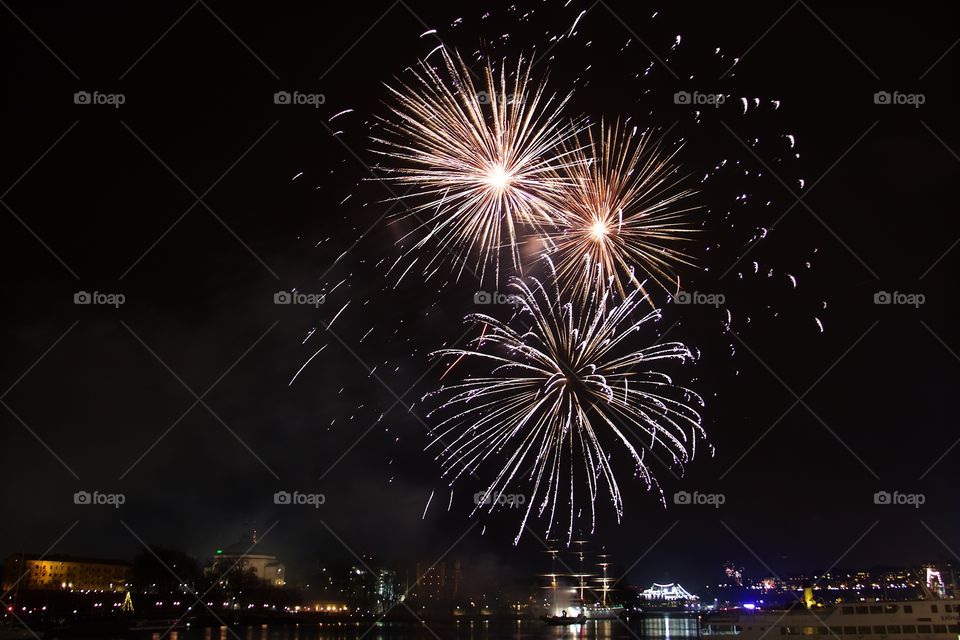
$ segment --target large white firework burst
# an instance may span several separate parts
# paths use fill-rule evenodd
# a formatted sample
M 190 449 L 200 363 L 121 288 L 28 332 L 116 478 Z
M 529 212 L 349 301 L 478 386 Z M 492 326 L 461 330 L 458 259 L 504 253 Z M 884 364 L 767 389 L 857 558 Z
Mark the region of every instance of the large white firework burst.
M 565 180 L 558 174 L 571 154 L 563 145 L 577 133 L 581 124 L 562 118 L 561 112 L 570 96 L 547 95 L 545 85 L 531 80 L 531 63 L 520 61 L 510 69 L 504 61 L 497 69 L 489 62 L 482 67 L 482 84 L 474 82 L 471 70 L 458 55 L 439 48 L 442 63 L 437 68 L 425 61 L 409 71 L 414 80 L 396 88 L 388 87 L 394 98 L 389 118 L 381 120 L 383 135 L 374 137 L 378 153 L 387 157 L 386 178 L 409 190 L 393 199 L 409 206 L 405 213 L 420 222 L 412 233 L 422 234 L 404 255 L 427 250 L 402 267 L 405 275 L 419 259 L 423 261 L 423 272 L 430 276 L 445 255 L 451 255 L 459 276 L 466 267 L 482 279 L 490 268 L 498 281 L 501 250 L 508 250 L 515 270 L 520 271 L 520 239 L 553 220 L 553 208 L 547 203 L 562 192 Z
M 652 282 L 662 291 L 675 294 L 679 287 L 678 266 L 693 266 L 692 258 L 685 250 L 696 230 L 692 214 L 698 207 L 687 204 L 694 191 L 684 187 L 673 161 L 678 149 L 664 154 L 648 133 L 642 134 L 617 122 L 611 125 L 600 124 L 596 133 L 592 127 L 572 151 L 572 161 L 564 164 L 566 190 L 556 204 L 558 225 L 548 233 L 561 282 L 575 291 L 588 293 L 594 271 L 598 269 L 604 278 L 612 278 L 619 294 Z
M 592 532 L 596 521 L 596 501 L 602 492 L 609 497 L 619 522 L 623 512 L 623 500 L 611 458 L 615 448 L 627 451 L 647 489 L 658 486 L 651 464 L 680 468 L 694 457 L 698 440 L 705 437 L 698 408 L 704 406 L 700 395 L 675 383 L 657 367 L 670 361 L 687 362 L 694 358 L 689 348 L 678 342 L 636 344 L 654 333 L 650 323 L 659 318 L 659 311 L 650 311 L 638 288 L 623 297 L 614 295 L 614 284 L 598 279 L 586 307 L 563 301 L 553 269 L 548 280 L 513 278 L 510 285 L 518 311 L 510 324 L 484 314 L 470 314 L 465 321 L 485 329 L 465 348 L 442 349 L 432 355 L 458 359 L 460 367 L 486 363 L 485 374 L 468 378 L 432 393 L 443 398 L 435 412 L 448 415 L 432 429 L 429 448 L 437 448 L 443 475 L 452 484 L 465 475 L 477 475 L 495 469 L 482 501 L 492 511 L 509 491 L 524 494 L 528 501 L 515 542 L 520 538 L 532 512 L 547 519 L 546 536 L 561 517 L 566 520 L 568 540 L 586 502 Z

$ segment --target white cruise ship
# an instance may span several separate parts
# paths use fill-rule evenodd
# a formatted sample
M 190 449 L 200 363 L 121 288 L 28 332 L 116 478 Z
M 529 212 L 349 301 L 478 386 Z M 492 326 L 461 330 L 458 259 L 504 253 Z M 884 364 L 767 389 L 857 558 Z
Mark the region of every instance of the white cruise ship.
M 809 608 L 801 604 L 788 610 L 739 610 L 735 612 L 719 612 L 708 616 L 702 621 L 701 632 L 702 637 L 734 637 L 746 640 L 785 640 L 781 636 L 819 636 L 824 640 L 960 640 L 960 600 L 925 599 L 908 601 L 841 604 Z

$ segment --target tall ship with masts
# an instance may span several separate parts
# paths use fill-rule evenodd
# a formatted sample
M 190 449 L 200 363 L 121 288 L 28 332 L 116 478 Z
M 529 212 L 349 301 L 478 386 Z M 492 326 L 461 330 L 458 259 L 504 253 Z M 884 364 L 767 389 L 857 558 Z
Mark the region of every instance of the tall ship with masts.
M 616 602 L 615 587 L 618 580 L 610 575 L 611 563 L 608 555 L 604 553 L 592 555 L 585 549 L 586 541 L 573 541 L 574 549 L 563 552 L 555 544 L 546 551 L 551 556 L 552 572 L 544 575 L 549 581 L 547 588 L 551 591 L 550 612 L 543 617 L 549 624 L 577 624 L 592 620 L 603 620 L 616 619 L 624 615 L 624 606 Z

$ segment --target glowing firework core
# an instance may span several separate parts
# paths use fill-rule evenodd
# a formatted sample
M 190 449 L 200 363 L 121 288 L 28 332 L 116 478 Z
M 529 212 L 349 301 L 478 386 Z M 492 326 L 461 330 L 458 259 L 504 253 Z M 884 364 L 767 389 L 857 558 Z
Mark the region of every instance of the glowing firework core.
M 604 238 L 609 234 L 609 229 L 608 224 L 601 220 L 596 220 L 590 228 L 590 233 L 593 239 L 599 242 L 604 240 Z
M 510 185 L 512 178 L 511 174 L 501 165 L 493 165 L 489 170 L 486 179 L 487 184 L 498 194 L 506 190 Z

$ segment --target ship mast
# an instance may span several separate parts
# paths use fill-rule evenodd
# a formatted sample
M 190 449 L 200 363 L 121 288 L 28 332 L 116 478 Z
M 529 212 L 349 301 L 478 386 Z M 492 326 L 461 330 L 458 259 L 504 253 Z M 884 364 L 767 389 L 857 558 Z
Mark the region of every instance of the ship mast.
M 551 573 L 547 575 L 550 579 L 550 583 L 549 587 L 552 591 L 552 614 L 556 616 L 559 609 L 558 606 L 557 593 L 558 585 L 557 558 L 558 550 L 551 547 L 545 551 L 550 554 L 551 560 Z
M 589 576 L 584 570 L 585 553 L 584 546 L 587 541 L 583 540 L 578 540 L 573 542 L 578 546 L 577 556 L 578 554 L 579 568 L 577 575 L 579 583 L 578 589 L 579 593 L 579 602 L 581 610 L 583 609 L 585 602 L 584 592 L 585 588 L 585 578 Z
M 606 559 L 610 556 L 607 554 L 598 554 L 598 558 L 602 560 L 597 565 L 603 569 L 603 576 L 600 580 L 601 584 L 602 604 L 604 607 L 608 606 L 608 599 L 609 585 L 612 579 L 608 577 L 608 569 L 611 563 Z

